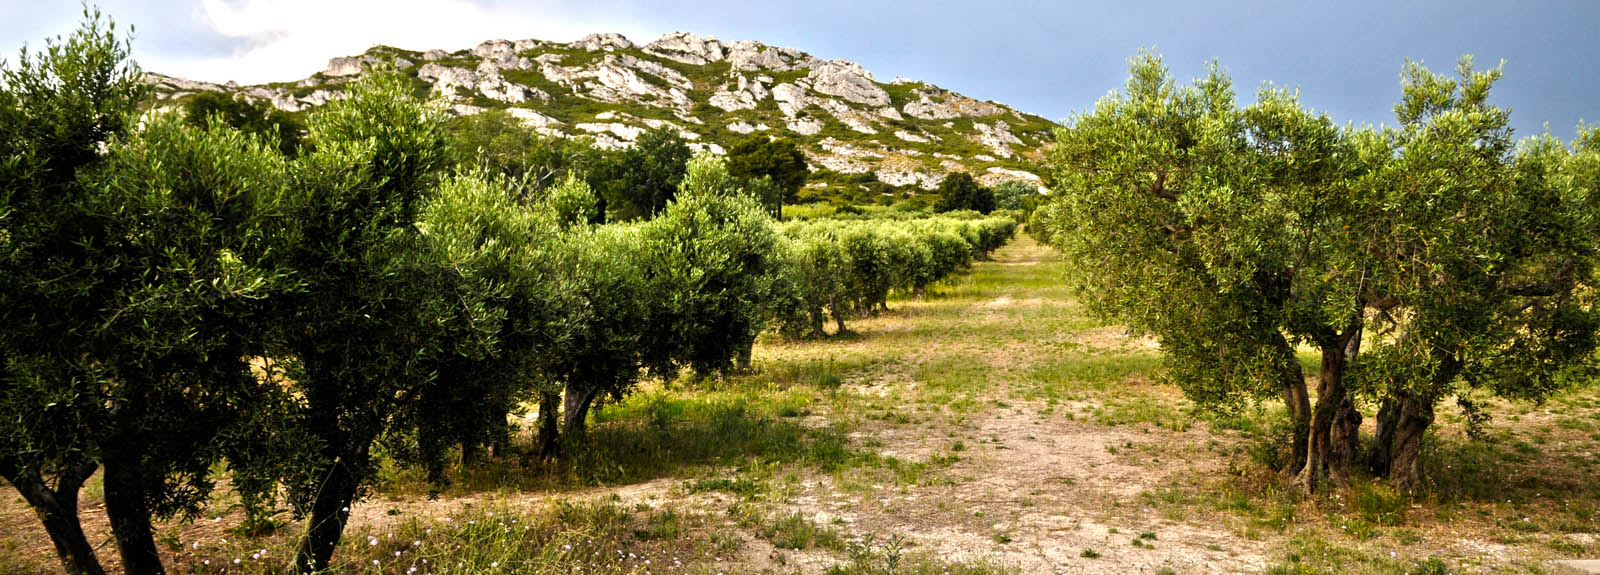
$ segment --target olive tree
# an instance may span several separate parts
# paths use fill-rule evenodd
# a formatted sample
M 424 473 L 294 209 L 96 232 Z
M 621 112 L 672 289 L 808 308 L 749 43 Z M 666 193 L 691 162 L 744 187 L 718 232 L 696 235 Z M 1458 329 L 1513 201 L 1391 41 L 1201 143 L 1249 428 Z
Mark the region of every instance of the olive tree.
M 1374 467 L 1404 489 L 1416 486 L 1420 440 L 1438 400 L 1478 388 L 1509 397 L 1540 397 L 1557 388 L 1593 349 L 1593 308 L 1588 299 L 1593 206 L 1560 146 L 1531 144 L 1514 162 L 1504 111 L 1484 103 L 1499 70 L 1477 72 L 1464 59 L 1458 82 L 1408 64 L 1398 130 L 1338 129 L 1327 118 L 1302 110 L 1292 93 L 1266 88 L 1250 108 L 1238 108 L 1226 77 L 1215 70 L 1189 87 L 1176 87 L 1155 55 L 1135 57 L 1126 91 L 1109 96 L 1059 131 L 1052 158 L 1061 191 L 1041 212 L 1043 235 L 1067 255 L 1076 285 L 1094 310 L 1158 338 L 1170 377 L 1200 405 L 1225 410 L 1271 395 L 1281 395 L 1294 426 L 1292 458 L 1283 469 L 1310 491 L 1326 473 L 1340 480 L 1357 457 L 1360 416 L 1353 397 L 1381 398 Z M 1304 343 L 1322 355 L 1313 407 L 1294 349 Z
M 35 511 L 68 573 L 103 573 L 78 519 L 78 491 L 98 467 L 99 447 L 95 441 L 105 433 L 107 404 L 100 388 L 105 374 L 93 355 L 91 336 L 117 294 L 100 273 L 105 265 L 95 254 L 107 242 L 104 217 L 84 206 L 93 192 L 78 176 L 102 163 L 101 148 L 122 134 L 145 91 L 138 68 L 128 61 L 129 45 L 118 39 L 114 24 L 86 11 L 84 24 L 70 36 L 47 41 L 43 51 L 23 50 L 14 67 L 0 62 L 0 473 Z
M 187 124 L 175 113 L 148 114 L 133 130 L 123 129 L 142 93 L 137 70 L 126 63 L 126 48 L 94 14 L 72 38 L 8 74 L 0 114 L 6 115 L 4 228 L 6 293 L 0 384 L 7 410 L 22 410 L 9 417 L 3 467 L 12 482 L 38 510 L 70 573 L 101 570 L 76 531 L 76 496 L 83 477 L 101 466 L 107 514 L 127 573 L 159 573 L 164 570 L 152 535 L 152 519 L 196 512 L 212 490 L 214 465 L 256 435 L 251 428 L 286 399 L 280 389 L 254 376 L 247 359 L 260 353 L 258 332 L 270 298 L 285 282 L 265 258 L 286 168 L 274 141 L 245 134 L 212 118 L 204 128 Z
M 671 353 L 654 356 L 651 366 L 665 372 L 668 364 L 690 367 L 700 374 L 719 372 L 737 362 L 740 368 L 749 368 L 751 346 L 771 313 L 768 303 L 774 298 L 781 267 L 778 240 L 771 218 L 754 195 L 730 174 L 725 161 L 712 155 L 700 155 L 690 161 L 677 198 L 642 230 L 649 256 L 644 267 L 658 293 L 672 295 L 658 311 L 649 337 Z
M 1230 81 L 1216 68 L 1190 86 L 1178 87 L 1157 55 L 1143 53 L 1131 60 L 1131 77 L 1123 91 L 1108 96 L 1058 130 L 1051 158 L 1059 188 L 1047 210 L 1049 238 L 1066 255 L 1074 284 L 1092 310 L 1158 339 L 1169 377 L 1200 405 L 1226 410 L 1269 396 L 1281 397 L 1294 427 L 1293 454 L 1282 471 L 1313 483 L 1335 453 L 1348 454 L 1353 448 L 1352 414 L 1343 377 L 1363 327 L 1361 267 L 1346 261 L 1351 233 L 1346 231 L 1348 189 L 1362 169 L 1359 151 L 1329 119 L 1304 111 L 1290 93 L 1265 88 L 1257 105 L 1246 111 L 1237 107 Z M 1313 410 L 1294 346 L 1302 342 L 1315 346 L 1322 355 L 1317 404 Z
M 399 410 L 419 398 L 437 379 L 437 358 L 452 352 L 448 327 L 483 303 L 453 298 L 441 285 L 442 271 L 432 262 L 416 222 L 448 163 L 446 141 L 441 127 L 442 111 L 412 98 L 404 80 L 391 72 L 369 74 L 358 80 L 349 98 L 331 103 L 310 116 L 308 141 L 314 150 L 296 160 L 282 208 L 289 228 L 274 251 L 280 264 L 293 273 L 299 289 L 284 297 L 272 322 L 275 356 L 283 359 L 302 406 L 297 420 L 311 441 L 304 448 L 314 462 L 285 470 L 292 503 L 310 518 L 297 554 L 294 568 L 307 572 L 326 569 L 353 504 L 375 471 L 371 448 Z
M 635 224 L 612 224 L 575 230 L 572 248 L 578 259 L 576 274 L 586 313 L 562 355 L 562 367 L 554 371 L 565 384 L 562 433 L 574 439 L 582 435 L 588 413 L 600 398 L 619 399 L 630 391 L 645 373 L 670 378 L 685 366 L 703 374 L 723 370 L 741 356 L 762 326 L 764 306 L 781 270 L 777 240 L 769 215 L 731 177 L 720 159 L 701 155 L 690 162 L 678 194 L 654 220 Z
M 263 101 L 249 101 L 242 96 L 214 91 L 201 91 L 183 101 L 183 110 L 190 123 L 198 127 L 203 127 L 214 118 L 242 131 L 267 137 L 274 142 L 283 154 L 292 156 L 298 153 L 304 130 L 302 123 L 289 113 L 275 108 Z
M 1037 185 L 1024 180 L 1008 180 L 997 184 L 994 188 L 995 208 L 1002 210 L 1028 211 L 1032 209 L 1039 197 L 1039 189 Z
M 472 463 L 482 445 L 499 448 L 509 444 L 508 416 L 540 391 L 550 354 L 565 344 L 566 328 L 575 312 L 566 284 L 568 272 L 556 212 L 516 199 L 512 184 L 495 177 L 471 173 L 450 177 L 439 187 L 424 209 L 419 224 L 428 248 L 444 274 L 441 288 L 474 305 L 462 307 L 452 326 L 465 337 L 449 343 L 438 361 L 438 380 L 402 411 L 399 433 L 416 452 L 401 449 L 427 466 L 431 480 L 442 482 L 444 457 L 448 448 L 459 444 L 463 463 Z M 589 213 L 580 212 L 572 216 L 586 220 Z
M 640 266 L 644 249 L 640 231 L 641 224 L 627 223 L 577 229 L 567 241 L 576 259 L 575 270 L 576 285 L 584 311 L 566 347 L 559 353 L 551 373 L 563 387 L 561 434 L 573 441 L 581 439 L 589 411 L 598 398 L 618 398 L 630 391 L 641 375 L 645 353 L 655 347 L 643 335 L 643 325 L 653 320 L 652 310 L 658 298 L 668 297 L 650 290 Z M 553 394 L 547 393 L 541 402 L 541 450 L 547 455 L 555 455 L 559 446 L 552 421 L 555 414 Z
M 600 154 L 583 140 L 544 135 L 527 126 L 503 110 L 490 110 L 477 114 L 451 119 L 445 125 L 450 138 L 452 155 L 459 165 L 477 169 L 502 178 L 515 187 L 519 196 L 530 196 L 559 184 L 584 166 L 598 160 Z
M 1422 439 L 1433 420 L 1435 407 L 1446 398 L 1456 396 L 1470 413 L 1478 411 L 1472 397 L 1486 394 L 1512 399 L 1540 400 L 1588 374 L 1600 320 L 1592 294 L 1596 260 L 1596 223 L 1600 221 L 1592 131 L 1582 131 L 1573 151 L 1548 136 L 1512 143 L 1508 110 L 1488 104 L 1491 88 L 1502 75 L 1501 68 L 1475 70 L 1468 56 L 1459 62 L 1456 77 L 1432 73 L 1420 64 L 1407 62 L 1403 75 L 1404 97 L 1395 109 L 1399 124 L 1389 135 L 1397 151 L 1362 189 L 1361 249 L 1375 255 L 1369 280 L 1379 298 L 1369 322 L 1377 336 L 1352 374 L 1365 393 L 1379 401 L 1377 432 L 1369 461 L 1373 471 L 1403 490 L 1419 487 L 1423 478 Z
M 253 374 L 249 359 L 258 356 L 270 302 L 287 281 L 266 258 L 286 166 L 273 141 L 262 141 L 218 122 L 200 130 L 169 114 L 147 118 L 126 140 L 109 147 L 106 163 L 85 179 L 91 191 L 83 206 L 104 218 L 105 241 L 93 255 L 102 279 L 115 291 L 93 336 L 91 352 L 103 371 L 101 393 L 107 405 L 103 434 L 95 440 L 102 466 L 105 504 L 126 572 L 132 573 L 162 573 L 151 521 L 179 513 L 196 514 L 212 489 L 211 470 L 237 442 L 260 436 L 250 426 L 278 411 L 286 398 L 278 386 Z
M 826 335 L 824 325 L 829 315 L 835 321 L 836 333 L 846 333 L 845 318 L 851 308 L 845 282 L 847 262 L 832 227 L 815 226 L 804 222 L 795 222 L 785 226 L 781 233 L 788 239 L 787 258 L 790 280 L 796 292 L 795 301 L 783 329 L 789 335 L 799 337 L 821 337 Z

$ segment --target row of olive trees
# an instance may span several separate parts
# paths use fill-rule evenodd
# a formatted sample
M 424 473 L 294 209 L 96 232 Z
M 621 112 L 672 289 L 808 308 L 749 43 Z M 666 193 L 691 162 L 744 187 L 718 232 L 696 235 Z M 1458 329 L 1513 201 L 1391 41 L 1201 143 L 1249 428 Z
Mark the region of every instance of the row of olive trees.
M 761 328 L 785 263 L 767 210 L 714 157 L 689 161 L 677 191 L 653 219 L 635 224 L 594 225 L 601 201 L 575 177 L 532 198 L 513 182 L 482 170 L 454 171 L 442 108 L 414 99 L 402 77 L 369 74 L 345 98 L 311 114 L 298 146 L 238 130 L 217 115 L 198 126 L 163 110 L 137 115 L 147 90 L 112 27 L 95 15 L 75 34 L 0 71 L 0 410 L 0 473 L 36 511 L 69 573 L 103 572 L 78 520 L 77 495 L 91 474 L 102 469 L 106 507 L 123 565 L 129 573 L 163 573 L 152 521 L 201 511 L 224 463 L 233 487 L 254 508 L 282 494 L 307 524 L 293 569 L 309 573 L 327 568 L 354 503 L 375 478 L 379 442 L 437 473 L 453 446 L 493 445 L 505 435 L 506 415 L 525 399 L 540 401 L 542 442 L 554 447 L 559 403 L 569 433 L 578 431 L 595 399 L 624 394 L 643 374 L 722 370 Z
M 895 290 L 921 295 L 931 286 L 1002 246 L 1013 234 L 1017 225 L 1011 217 L 972 219 L 943 216 L 911 220 L 845 220 L 795 221 L 782 224 L 782 235 L 787 238 L 787 304 L 777 311 L 781 331 L 792 336 L 822 336 L 827 315 L 832 317 L 839 332 L 844 332 L 846 317 L 871 314 L 885 308 L 890 291 Z
M 1408 62 L 1394 128 L 1338 127 L 1327 117 L 1305 110 L 1291 91 L 1264 87 L 1253 105 L 1239 107 L 1229 79 L 1216 69 L 1187 87 L 1174 83 L 1158 56 L 1142 54 L 1132 60 L 1128 85 L 1060 128 L 1050 159 L 1060 191 L 1034 214 L 1029 231 L 1065 253 L 1077 286 L 1093 310 L 1158 339 L 1172 380 L 1202 406 L 1227 410 L 1267 397 L 1281 397 L 1295 426 L 1287 473 L 1310 490 L 1329 474 L 1340 482 L 1361 456 L 1359 400 L 1378 404 L 1376 432 L 1365 457 L 1370 470 L 1406 490 L 1423 480 L 1421 444 L 1439 403 L 1453 397 L 1477 419 L 1476 401 L 1485 396 L 1539 400 L 1588 374 L 1600 322 L 1594 290 L 1600 216 L 1600 131 L 1584 128 L 1570 147 L 1547 135 L 1512 143 L 1508 110 L 1488 103 L 1501 69 L 1477 70 L 1464 58 L 1454 79 Z M 1295 350 L 1303 344 L 1320 353 L 1314 403 Z

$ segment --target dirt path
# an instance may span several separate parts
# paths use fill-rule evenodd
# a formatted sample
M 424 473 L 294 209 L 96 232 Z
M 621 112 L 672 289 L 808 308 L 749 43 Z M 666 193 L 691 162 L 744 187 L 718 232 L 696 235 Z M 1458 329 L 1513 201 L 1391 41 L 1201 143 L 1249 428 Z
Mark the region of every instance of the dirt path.
M 850 561 L 861 541 L 889 542 L 936 563 L 918 573 L 951 574 L 953 566 L 989 566 L 960 573 L 1256 573 L 1304 555 L 1318 567 L 1292 573 L 1410 573 L 1417 561 L 1439 555 L 1470 571 L 1521 572 L 1597 547 L 1593 526 L 1582 524 L 1596 500 L 1555 501 L 1520 497 L 1427 510 L 1417 504 L 1394 503 L 1400 522 L 1347 513 L 1343 499 L 1309 501 L 1285 495 L 1269 482 L 1242 477 L 1260 470 L 1242 454 L 1250 447 L 1244 433 L 1208 425 L 1173 388 L 1156 383 L 1159 366 L 1153 343 L 1090 320 L 1064 285 L 1055 253 L 1023 236 L 925 299 L 892 301 L 890 313 L 850 322 L 851 335 L 806 342 L 763 340 L 756 350 L 757 373 L 706 388 L 652 387 L 597 419 L 596 429 L 638 429 L 637 435 L 618 435 L 666 453 L 707 453 L 671 441 L 706 441 L 684 430 L 713 424 L 715 407 L 738 401 L 738 413 L 749 411 L 758 441 L 763 433 L 844 434 L 850 454 L 825 465 L 781 452 L 713 452 L 692 463 L 603 482 L 581 477 L 558 489 L 530 486 L 450 490 L 434 501 L 416 495 L 416 485 L 383 492 L 355 506 L 350 533 L 381 533 L 405 520 L 443 518 L 491 505 L 528 509 L 574 501 L 602 502 L 645 515 L 676 508 L 698 523 L 667 551 L 701 558 L 689 573 L 821 573 Z M 0 504 L 0 565 L 32 565 L 26 572 L 55 572 L 50 547 L 27 508 L 9 491 Z M 1562 433 L 1548 455 L 1530 458 L 1529 469 L 1592 454 L 1600 436 L 1570 421 L 1600 409 L 1600 401 L 1579 397 L 1562 416 L 1521 411 L 1529 423 Z M 163 526 L 178 541 L 225 540 L 240 515 L 219 504 L 209 520 Z M 84 517 L 95 544 L 110 538 L 97 492 L 85 496 Z M 799 517 L 819 541 L 837 533 L 838 542 L 797 544 L 784 535 L 783 517 Z M 736 493 L 692 487 L 709 478 L 749 482 L 750 489 Z M 650 405 L 681 407 L 664 427 L 651 428 Z M 291 546 L 296 525 L 249 545 Z M 110 544 L 101 546 L 103 561 L 115 564 Z M 1542 521 L 1540 511 L 1569 513 Z M 1521 524 L 1514 530 L 1499 530 L 1502 521 Z M 810 449 L 803 441 L 781 449 Z
M 894 317 L 871 321 L 860 330 L 869 334 L 907 331 L 921 335 L 901 356 L 846 382 L 851 393 L 914 403 L 942 393 L 929 387 L 970 387 L 977 408 L 960 414 L 941 406 L 920 425 L 870 425 L 855 436 L 884 455 L 914 462 L 950 456 L 956 461 L 938 472 L 942 481 L 888 490 L 879 497 L 852 496 L 825 480 L 808 486 L 791 506 L 797 511 L 815 510 L 822 522 L 842 518 L 853 532 L 902 537 L 937 555 L 958 559 L 983 558 L 1029 573 L 1155 573 L 1165 569 L 1180 573 L 1236 573 L 1262 570 L 1266 562 L 1264 545 L 1212 524 L 1168 519 L 1138 504 L 1141 495 L 1163 489 L 1177 476 L 1218 472 L 1219 458 L 1209 457 L 1163 465 L 1118 449 L 1131 445 L 1159 445 L 1161 453 L 1201 453 L 1211 434 L 1196 432 L 1178 434 L 1092 424 L 1066 414 L 1093 411 L 1095 400 L 1052 406 L 1043 400 L 1018 399 L 1030 371 L 1078 345 L 1119 351 L 1148 349 L 1148 342 L 1129 339 L 1118 330 L 1061 320 L 1081 313 L 1061 285 L 1055 253 L 1024 237 L 996 253 L 942 297 L 901 303 Z M 940 370 L 953 364 L 972 373 L 971 382 L 944 384 Z M 1130 544 L 1142 534 L 1154 535 L 1138 548 Z M 975 336 L 999 333 L 998 339 Z M 1089 549 L 1099 557 L 1083 557 Z

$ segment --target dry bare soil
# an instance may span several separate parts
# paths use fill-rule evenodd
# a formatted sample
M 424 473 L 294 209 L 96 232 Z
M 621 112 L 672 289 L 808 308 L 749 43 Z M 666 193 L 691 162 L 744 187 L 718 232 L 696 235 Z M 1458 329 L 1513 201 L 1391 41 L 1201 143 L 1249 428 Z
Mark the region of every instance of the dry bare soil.
M 511 455 L 459 472 L 435 496 L 416 470 L 388 468 L 372 496 L 358 506 L 337 562 L 345 573 L 1031 573 L 1550 573 L 1552 560 L 1599 556 L 1600 386 L 1578 388 L 1541 405 L 1495 404 L 1487 438 L 1469 441 L 1453 404 L 1446 407 L 1426 452 L 1431 484 L 1423 494 L 1397 494 L 1368 478 L 1315 497 L 1301 497 L 1269 470 L 1280 411 L 1270 405 L 1226 417 L 1199 411 L 1162 381 L 1156 345 L 1092 320 L 1063 286 L 1061 266 L 1052 252 L 1023 237 L 926 298 L 895 300 L 886 314 L 849 323 L 851 332 L 816 341 L 762 340 L 756 351 L 756 374 L 654 383 L 596 414 L 589 442 L 564 463 L 547 463 Z M 286 511 L 262 528 L 248 529 L 226 487 L 201 517 L 164 523 L 160 537 L 177 572 L 281 573 L 300 527 Z M 48 541 L 18 496 L 8 490 L 0 503 L 0 573 L 57 573 Z M 83 510 L 95 544 L 109 539 L 96 485 L 90 485 Z M 109 541 L 101 546 L 103 562 L 117 563 Z

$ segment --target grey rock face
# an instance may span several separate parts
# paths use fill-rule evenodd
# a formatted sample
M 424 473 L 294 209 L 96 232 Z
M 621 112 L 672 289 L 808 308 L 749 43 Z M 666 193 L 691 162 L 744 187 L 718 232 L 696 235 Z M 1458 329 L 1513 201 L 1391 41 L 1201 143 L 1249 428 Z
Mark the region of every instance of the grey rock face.
M 812 84 L 812 89 L 820 93 L 838 97 L 854 103 L 877 107 L 886 107 L 892 102 L 889 94 L 874 82 L 870 73 L 856 63 L 842 60 L 833 60 L 813 66 L 807 78 Z
M 572 44 L 572 46 L 589 51 L 612 51 L 630 49 L 635 45 L 622 35 L 614 33 L 603 33 L 599 34 L 591 34 Z
M 979 132 L 972 138 L 977 142 L 993 150 L 995 155 L 1005 158 L 1013 158 L 1013 153 L 1010 149 L 1010 145 L 1021 145 L 1023 142 L 1010 132 L 1010 126 L 1003 120 L 997 120 L 992 124 L 974 123 L 974 128 Z
M 818 60 L 793 48 L 772 47 L 754 41 L 743 41 L 727 45 L 728 49 L 727 58 L 736 71 L 768 71 L 783 72 L 809 67 Z
M 368 56 L 356 56 L 352 57 L 337 57 L 330 59 L 323 73 L 325 76 L 336 77 L 358 75 L 362 72 L 366 64 L 376 63 L 378 59 Z
M 726 49 L 720 41 L 711 36 L 703 37 L 689 33 L 678 32 L 666 35 L 644 47 L 649 53 L 673 60 L 694 65 L 703 65 L 708 63 L 722 61 L 726 55 Z
M 806 95 L 806 90 L 794 84 L 785 83 L 775 86 L 771 91 L 774 99 L 777 103 L 781 113 L 788 117 L 793 118 L 810 104 L 810 100 Z
M 906 104 L 903 108 L 905 113 L 913 117 L 926 120 L 941 120 L 962 117 L 986 117 L 1003 113 L 1004 109 L 991 103 L 978 101 L 948 91 L 933 89 L 919 89 L 916 93 L 919 100 Z
M 735 85 L 725 86 L 709 99 L 710 104 L 727 111 L 731 111 L 747 109 L 755 109 L 759 103 L 769 97 L 770 93 L 764 84 L 757 81 L 752 81 L 740 74 Z

